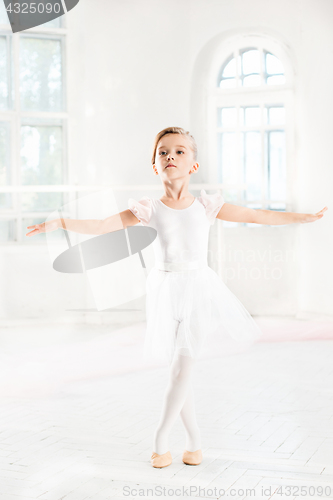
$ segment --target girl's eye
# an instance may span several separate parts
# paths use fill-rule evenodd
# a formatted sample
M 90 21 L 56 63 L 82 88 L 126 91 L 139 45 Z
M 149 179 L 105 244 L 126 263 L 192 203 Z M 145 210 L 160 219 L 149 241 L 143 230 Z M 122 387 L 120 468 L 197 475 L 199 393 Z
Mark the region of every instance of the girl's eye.
M 176 152 L 178 153 L 184 153 L 184 152 L 180 150 L 178 151 Z M 160 152 L 160 156 L 161 155 L 166 152 Z

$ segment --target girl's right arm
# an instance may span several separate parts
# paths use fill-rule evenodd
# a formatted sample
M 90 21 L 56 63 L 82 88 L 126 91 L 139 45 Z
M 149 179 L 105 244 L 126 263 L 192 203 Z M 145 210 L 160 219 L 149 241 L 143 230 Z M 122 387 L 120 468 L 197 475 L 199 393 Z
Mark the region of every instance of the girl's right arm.
M 39 224 L 27 227 L 28 229 L 32 228 L 32 231 L 26 234 L 26 236 L 30 236 L 41 233 L 54 231 L 59 228 L 83 234 L 92 234 L 99 235 L 119 230 L 129 226 L 134 226 L 140 222 L 138 218 L 128 209 L 127 210 L 111 216 L 103 220 L 87 219 L 89 220 L 65 219 L 56 219 Z

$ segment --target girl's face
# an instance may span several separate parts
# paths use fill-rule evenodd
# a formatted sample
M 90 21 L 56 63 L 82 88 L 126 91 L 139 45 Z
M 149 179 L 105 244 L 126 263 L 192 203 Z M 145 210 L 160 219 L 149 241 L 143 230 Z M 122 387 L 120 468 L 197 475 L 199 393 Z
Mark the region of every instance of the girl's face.
M 155 158 L 155 163 L 153 167 L 155 174 L 159 174 L 163 179 L 176 179 L 191 175 L 194 172 L 198 169 L 199 164 L 195 162 L 193 151 L 190 142 L 187 137 L 181 134 L 167 134 L 161 138 L 157 146 Z M 175 166 L 167 166 L 170 164 Z

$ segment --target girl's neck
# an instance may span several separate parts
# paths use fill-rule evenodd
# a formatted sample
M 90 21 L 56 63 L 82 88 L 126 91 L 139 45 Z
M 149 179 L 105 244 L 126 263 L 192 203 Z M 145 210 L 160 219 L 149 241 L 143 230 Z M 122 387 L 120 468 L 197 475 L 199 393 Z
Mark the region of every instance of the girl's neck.
M 172 186 L 164 184 L 164 194 L 161 198 L 162 201 L 165 200 L 176 203 L 179 202 L 184 202 L 190 200 L 188 199 L 193 199 L 193 195 L 188 191 L 188 184 L 183 185 L 179 186 Z

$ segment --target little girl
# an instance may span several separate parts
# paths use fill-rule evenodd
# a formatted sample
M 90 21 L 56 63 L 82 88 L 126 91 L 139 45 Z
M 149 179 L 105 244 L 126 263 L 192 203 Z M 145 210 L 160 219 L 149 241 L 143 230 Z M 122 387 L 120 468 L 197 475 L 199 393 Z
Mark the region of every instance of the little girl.
M 249 346 L 261 336 L 261 331 L 247 310 L 213 270 L 208 266 L 207 259 L 209 228 L 217 218 L 228 221 L 275 225 L 280 224 L 312 222 L 322 217 L 326 207 L 315 215 L 254 209 L 233 205 L 225 202 L 220 194 L 208 194 L 202 189 L 199 197 L 194 197 L 188 190 L 190 176 L 198 170 L 196 142 L 191 134 L 180 127 L 168 127 L 156 135 L 152 159 L 154 175 L 159 175 L 164 189 L 164 194 L 161 199 L 144 198 L 137 200 L 129 198 L 129 209 L 102 220 L 87 220 L 59 219 L 28 227 L 33 229 L 27 236 L 61 228 L 86 234 L 102 234 L 140 223 L 156 228 L 157 236 L 153 243 L 156 265 L 151 269 L 146 282 L 146 306 L 147 326 L 144 348 L 145 357 L 167 359 L 170 366 L 170 375 L 164 398 L 161 416 L 154 434 L 151 462 L 153 467 L 165 467 L 173 463 L 168 443 L 169 433 L 179 414 L 186 432 L 186 444 L 182 459 L 185 464 L 198 465 L 202 460 L 200 431 L 196 419 L 191 375 L 195 361 L 201 356 L 215 334 L 219 355 L 237 351 L 237 347 Z

